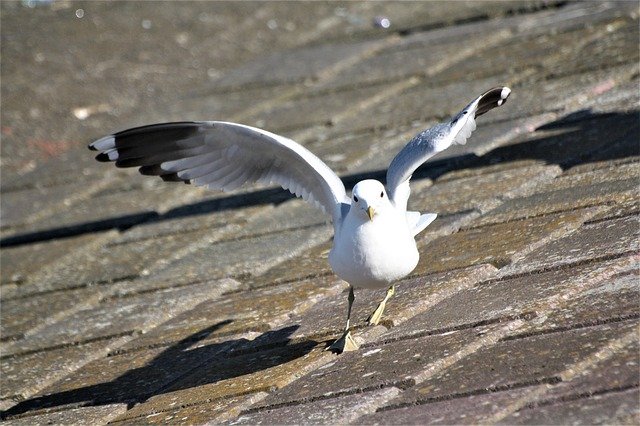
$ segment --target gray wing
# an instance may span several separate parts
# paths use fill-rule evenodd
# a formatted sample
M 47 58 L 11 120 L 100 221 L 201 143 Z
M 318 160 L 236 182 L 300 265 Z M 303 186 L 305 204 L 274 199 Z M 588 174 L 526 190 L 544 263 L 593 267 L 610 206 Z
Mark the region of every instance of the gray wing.
M 342 203 L 350 203 L 341 179 L 321 160 L 305 148 L 290 139 L 259 129 L 235 123 L 211 121 L 207 122 L 182 122 L 158 124 L 125 130 L 102 138 L 90 144 L 89 149 L 101 151 L 95 158 L 99 161 L 115 161 L 116 167 L 139 167 L 140 174 L 156 175 L 167 181 L 184 181 L 214 189 L 231 190 L 249 182 L 276 183 L 300 197 L 318 206 L 331 215 L 335 223 L 342 218 Z
M 511 91 L 506 87 L 497 87 L 485 92 L 468 105 L 448 122 L 438 124 L 416 135 L 396 156 L 392 161 L 387 172 L 387 191 L 392 202 L 398 207 L 406 209 L 408 199 L 410 191 L 409 186 L 409 181 L 412 175 L 419 166 L 436 154 L 444 150 L 453 144 L 465 144 L 467 139 L 476 127 L 475 118 L 505 103 Z

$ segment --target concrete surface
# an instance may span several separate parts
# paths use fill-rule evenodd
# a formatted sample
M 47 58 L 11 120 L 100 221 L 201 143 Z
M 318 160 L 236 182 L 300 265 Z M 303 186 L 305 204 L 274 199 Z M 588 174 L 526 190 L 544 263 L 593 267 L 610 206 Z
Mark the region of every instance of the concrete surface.
M 33 0 L 1 2 L 1 200 L 0 411 L 6 424 L 204 424 L 424 424 L 481 423 L 636 424 L 640 421 L 639 362 L 638 192 L 640 181 L 639 5 L 637 1 L 391 2 L 86 2 Z M 278 188 L 250 187 L 227 194 L 158 181 L 94 161 L 85 144 L 115 130 L 155 122 L 196 119 L 239 121 L 283 133 L 310 148 L 340 173 L 348 187 L 364 177 L 383 178 L 388 161 L 413 134 L 454 113 L 480 92 L 504 83 L 513 89 L 507 105 L 482 117 L 470 142 L 437 156 L 414 174 L 412 208 L 441 214 L 418 240 L 422 260 L 412 275 L 400 282 L 380 325 L 368 328 L 363 322 L 383 293 L 357 291 L 353 326 L 362 350 L 337 356 L 324 350 L 340 333 L 346 309 L 346 285 L 333 275 L 326 261 L 332 231 L 321 214 Z

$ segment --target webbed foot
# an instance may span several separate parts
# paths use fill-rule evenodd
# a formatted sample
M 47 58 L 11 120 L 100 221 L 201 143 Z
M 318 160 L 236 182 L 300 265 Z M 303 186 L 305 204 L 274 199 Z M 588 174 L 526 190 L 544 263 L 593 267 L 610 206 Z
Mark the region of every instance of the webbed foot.
M 359 349 L 359 345 L 355 341 L 351 335 L 350 331 L 348 330 L 327 349 L 337 354 L 350 351 L 354 351 Z
M 385 297 L 379 304 L 372 314 L 367 318 L 368 325 L 378 325 L 380 321 L 386 306 L 386 302 L 394 295 L 395 291 L 394 285 L 387 290 Z
M 371 326 L 378 325 L 382 316 L 383 313 L 386 305 L 386 301 L 382 301 L 374 311 L 367 319 L 367 324 Z

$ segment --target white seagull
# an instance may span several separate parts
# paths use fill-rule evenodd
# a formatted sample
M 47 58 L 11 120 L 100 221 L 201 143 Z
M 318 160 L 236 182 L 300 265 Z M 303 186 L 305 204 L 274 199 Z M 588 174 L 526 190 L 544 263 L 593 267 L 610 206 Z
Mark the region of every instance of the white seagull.
M 417 168 L 432 156 L 454 144 L 464 144 L 476 127 L 475 118 L 506 102 L 510 92 L 508 87 L 496 87 L 482 94 L 446 123 L 441 123 L 416 135 L 395 157 L 387 170 L 386 186 L 376 180 L 362 180 L 355 185 L 349 199 L 342 180 L 321 160 L 301 145 L 289 139 L 264 130 L 230 122 L 209 121 L 164 123 L 129 129 L 102 138 L 90 144 L 88 148 L 102 152 L 95 158 L 100 161 L 115 161 L 116 167 L 138 167 L 141 174 L 160 176 L 163 180 L 192 182 L 196 185 L 221 190 L 231 190 L 251 182 L 276 183 L 331 215 L 334 231 L 334 244 L 329 256 L 329 262 L 334 272 L 349 284 L 347 320 L 343 335 L 329 348 L 336 352 L 355 350 L 359 348 L 351 336 L 349 323 L 354 296 L 354 287 L 373 289 L 388 287 L 386 296 L 367 320 L 370 325 L 378 324 L 387 301 L 395 292 L 393 283 L 411 273 L 420 259 L 414 238 L 437 217 L 434 213 L 423 214 L 407 210 L 411 176 Z

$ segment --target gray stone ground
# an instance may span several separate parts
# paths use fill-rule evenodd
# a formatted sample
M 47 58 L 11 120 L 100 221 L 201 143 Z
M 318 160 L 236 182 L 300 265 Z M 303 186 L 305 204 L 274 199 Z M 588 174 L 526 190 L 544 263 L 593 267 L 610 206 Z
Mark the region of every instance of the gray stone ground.
M 638 204 L 639 126 L 639 2 L 500 2 L 304 3 L 13 2 L 0 2 L 2 43 L 1 322 L 0 410 L 7 424 L 93 423 L 362 424 L 493 423 L 640 423 L 639 382 Z M 363 320 L 383 294 L 356 292 L 355 329 L 363 349 L 336 357 L 323 349 L 340 333 L 346 309 L 345 284 L 333 276 L 325 260 L 332 232 L 320 214 L 278 189 L 251 187 L 229 195 L 158 181 L 95 162 L 85 144 L 98 137 L 126 127 L 170 120 L 220 119 L 260 126 L 299 140 L 337 170 L 349 185 L 366 176 L 381 177 L 392 156 L 414 133 L 452 114 L 483 90 L 505 83 L 514 91 L 506 106 L 482 117 L 470 142 L 434 158 L 414 176 L 412 208 L 441 214 L 419 239 L 422 260 L 413 275 L 399 284 L 381 325 L 365 328 Z M 387 30 L 374 24 L 383 15 L 392 21 Z

